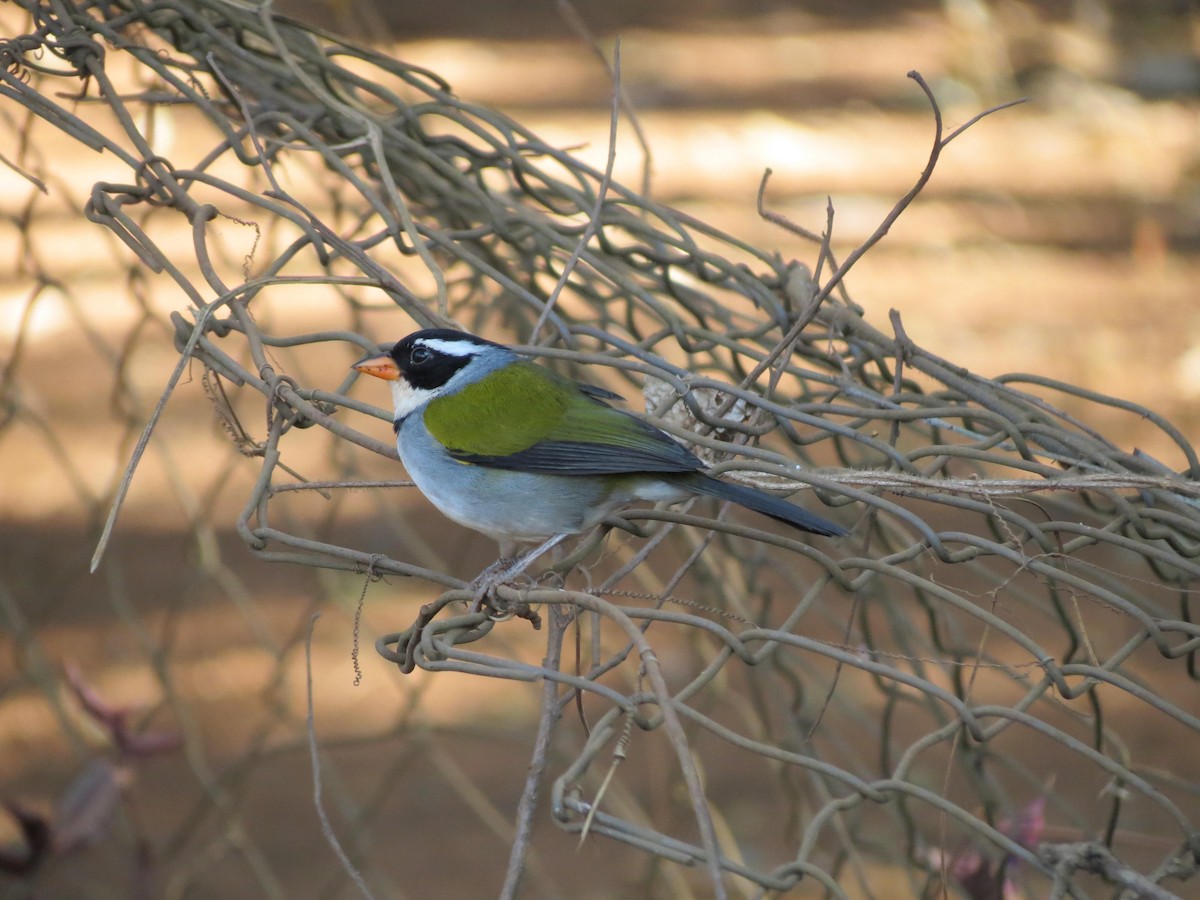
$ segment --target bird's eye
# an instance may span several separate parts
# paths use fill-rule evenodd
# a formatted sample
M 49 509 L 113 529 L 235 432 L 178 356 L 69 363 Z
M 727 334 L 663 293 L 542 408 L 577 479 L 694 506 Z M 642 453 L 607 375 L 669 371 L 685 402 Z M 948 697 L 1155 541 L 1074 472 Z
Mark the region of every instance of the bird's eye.
M 429 361 L 432 356 L 431 352 L 428 348 L 421 346 L 417 346 L 411 351 L 410 358 L 411 363 L 415 365 L 421 365 Z

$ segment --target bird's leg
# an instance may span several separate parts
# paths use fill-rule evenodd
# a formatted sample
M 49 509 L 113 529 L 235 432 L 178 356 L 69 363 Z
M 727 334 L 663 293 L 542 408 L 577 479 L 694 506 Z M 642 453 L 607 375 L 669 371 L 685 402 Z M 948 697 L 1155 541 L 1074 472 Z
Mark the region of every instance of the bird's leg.
M 502 557 L 482 572 L 472 583 L 474 590 L 469 612 L 477 612 L 486 598 L 490 599 L 497 587 L 510 581 L 523 572 L 538 558 L 564 540 L 569 535 L 559 534 L 553 536 L 529 552 L 515 559 Z

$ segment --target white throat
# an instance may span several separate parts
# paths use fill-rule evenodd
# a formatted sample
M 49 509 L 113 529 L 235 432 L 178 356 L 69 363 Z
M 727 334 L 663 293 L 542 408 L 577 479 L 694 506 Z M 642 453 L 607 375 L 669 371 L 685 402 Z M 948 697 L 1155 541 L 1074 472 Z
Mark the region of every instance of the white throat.
M 414 388 L 406 379 L 402 378 L 390 382 L 394 408 L 395 421 L 399 422 L 438 395 L 440 391 Z

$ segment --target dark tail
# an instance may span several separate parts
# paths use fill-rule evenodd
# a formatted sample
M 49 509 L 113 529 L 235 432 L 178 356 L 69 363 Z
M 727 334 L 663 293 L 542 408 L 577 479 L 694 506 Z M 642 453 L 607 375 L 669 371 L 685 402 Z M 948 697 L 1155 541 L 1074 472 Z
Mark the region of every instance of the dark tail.
M 803 531 L 825 536 L 842 536 L 848 533 L 846 529 L 789 502 L 754 488 L 722 481 L 700 473 L 693 473 L 682 479 L 695 492 L 732 502 Z

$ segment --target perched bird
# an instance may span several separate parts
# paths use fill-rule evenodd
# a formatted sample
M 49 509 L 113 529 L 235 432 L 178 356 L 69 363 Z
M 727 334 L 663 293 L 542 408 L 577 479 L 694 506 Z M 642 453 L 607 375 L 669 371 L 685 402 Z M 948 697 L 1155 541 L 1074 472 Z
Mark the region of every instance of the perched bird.
M 391 382 L 398 452 L 411 478 L 428 499 L 448 518 L 500 541 L 502 557 L 513 556 L 515 542 L 546 542 L 494 579 L 493 584 L 516 575 L 537 556 L 568 535 L 583 532 L 632 501 L 677 501 L 699 494 L 730 501 L 806 532 L 828 536 L 846 535 L 844 528 L 758 489 L 722 481 L 705 474 L 703 462 L 666 433 L 631 414 L 608 405 L 619 396 L 603 389 L 572 381 L 500 345 L 460 331 L 430 328 L 406 336 L 384 354 L 365 358 L 352 366 L 359 372 Z

